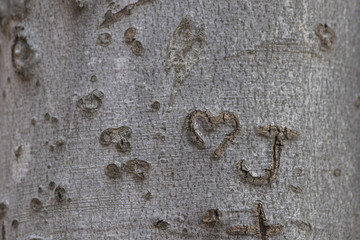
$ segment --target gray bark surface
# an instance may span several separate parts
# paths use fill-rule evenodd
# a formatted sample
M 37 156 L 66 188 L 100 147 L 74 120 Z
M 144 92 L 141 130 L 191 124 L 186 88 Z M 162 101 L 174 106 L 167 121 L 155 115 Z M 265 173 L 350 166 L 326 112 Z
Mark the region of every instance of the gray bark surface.
M 271 1 L 145 0 L 91 1 L 32 1 L 0 1 L 1 32 L 0 37 L 0 233 L 0 239 L 274 239 L 360 239 L 360 187 L 359 167 L 360 146 L 360 80 L 360 5 L 358 0 L 334 1 Z M 291 129 L 299 134 L 299 138 L 279 140 L 281 150 L 279 168 L 272 183 L 252 184 L 238 173 L 238 164 L 242 159 L 253 178 L 264 176 L 270 167 L 272 158 L 276 158 L 274 136 L 261 136 L 257 128 L 267 125 Z M 236 236 L 229 234 L 229 229 L 236 226 L 259 226 L 265 214 L 268 226 L 283 226 L 277 235 L 258 233 Z M 218 157 L 214 157 L 214 151 L 234 128 L 221 114 L 225 111 L 233 113 L 238 117 L 240 129 Z M 202 138 L 204 145 L 194 142 L 185 123 L 189 114 L 196 110 L 212 114 L 207 127 L 202 118 L 194 118 L 193 130 Z

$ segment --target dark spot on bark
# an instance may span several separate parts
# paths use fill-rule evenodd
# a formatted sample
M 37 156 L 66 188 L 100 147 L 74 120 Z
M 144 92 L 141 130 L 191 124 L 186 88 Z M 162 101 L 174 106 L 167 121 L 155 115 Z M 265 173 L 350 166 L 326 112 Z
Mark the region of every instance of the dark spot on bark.
M 126 43 L 130 44 L 135 40 L 136 32 L 137 31 L 136 28 L 132 27 L 131 27 L 127 29 L 124 34 L 124 38 Z
M 55 193 L 55 197 L 58 202 L 61 202 L 65 200 L 66 198 L 66 192 L 64 188 L 60 186 L 58 186 L 57 188 L 56 186 Z
M 169 223 L 164 220 L 157 220 L 159 221 L 155 222 L 154 226 L 159 229 L 161 230 L 165 230 L 169 228 L 168 227 L 171 225 Z
M 300 187 L 292 185 L 290 185 L 289 188 L 295 193 L 302 193 L 302 189 Z
M 97 82 L 98 79 L 97 79 L 96 75 L 92 75 L 90 79 L 91 82 Z
M 158 111 L 159 110 L 161 105 L 160 102 L 156 101 L 154 101 L 150 106 L 154 111 Z
M 341 169 L 335 169 L 334 172 L 334 176 L 337 177 L 341 176 Z
M 45 113 L 44 116 L 45 120 L 49 121 L 50 119 L 50 114 L 49 113 Z
M 133 174 L 142 180 L 143 179 L 147 177 L 148 172 L 150 168 L 150 164 L 147 162 L 142 160 L 134 159 L 135 160 L 130 160 L 126 162 L 124 166 L 127 171 Z
M 320 41 L 320 50 L 323 51 L 329 51 L 334 43 L 336 39 L 336 35 L 334 31 L 326 24 L 319 24 L 315 29 L 315 33 L 319 39 Z
M 107 165 L 107 166 L 105 170 L 105 175 L 106 175 L 110 178 L 119 178 L 121 176 L 120 173 L 120 168 L 115 164 L 111 164 Z
M 17 221 L 16 219 L 12 221 L 11 226 L 16 229 L 17 228 L 19 224 L 18 219 Z
M 34 53 L 27 42 L 26 38 L 25 38 L 21 36 L 16 36 L 14 43 L 12 47 L 12 60 L 13 66 L 17 74 L 18 74 L 23 78 L 21 79 L 27 80 L 29 76 L 30 64 L 34 55 Z
M 24 26 L 20 25 L 16 25 L 15 28 L 14 27 L 16 33 L 20 33 L 21 31 L 25 30 Z
M 33 211 L 37 211 L 36 212 L 41 210 L 42 206 L 42 202 L 37 198 L 33 198 L 30 203 L 30 206 Z
M 109 128 L 103 131 L 100 136 L 100 140 L 99 138 L 101 144 L 107 146 L 111 144 L 115 144 L 117 150 L 121 152 L 127 152 L 131 150 L 131 145 L 129 141 L 132 132 L 130 127 L 125 126 L 121 126 L 123 127 L 115 128 Z
M 160 133 L 156 133 L 154 137 L 154 138 L 158 140 L 165 141 L 165 136 L 164 135 Z
M 182 231 L 183 234 L 187 234 L 188 232 L 189 231 L 185 228 L 183 228 Z
M 43 187 L 38 187 L 38 193 L 40 194 L 44 192 L 45 191 L 41 188 Z
M 3 219 L 6 215 L 8 211 L 8 209 L 7 205 L 3 202 L 1 203 L 0 204 L 0 219 Z
M 39 80 L 36 81 L 36 86 L 39 87 L 41 85 Z
M 131 47 L 132 51 L 135 56 L 142 56 L 143 54 L 143 46 L 141 42 L 137 40 L 135 40 L 131 45 Z
M 56 148 L 52 145 L 51 146 L 50 144 L 49 149 L 52 153 L 55 149 Z
M 93 113 L 97 111 L 102 105 L 102 100 L 104 96 L 104 93 L 96 89 L 94 91 L 78 100 L 77 105 L 77 106 L 85 112 L 88 113 Z
M 102 33 L 98 35 L 97 44 L 102 46 L 105 47 L 111 44 L 112 40 L 112 38 L 111 34 L 107 33 Z
M 20 157 L 22 153 L 22 146 L 21 145 L 19 146 L 18 147 L 14 152 L 16 158 Z
M 64 140 L 60 139 L 56 141 L 56 145 L 59 147 L 64 145 Z
M 54 183 L 56 182 L 51 181 L 49 184 L 49 188 L 50 190 L 54 190 L 56 184 Z
M 7 79 L 8 84 L 9 83 L 11 83 L 11 78 L 9 76 Z
M 3 90 L 2 95 L 3 99 L 7 98 L 6 97 L 6 92 L 7 91 Z
M 223 215 L 221 211 L 217 209 L 209 209 L 205 214 L 202 220 L 204 223 L 210 226 L 214 227 L 216 224 L 224 222 L 223 221 Z
M 311 224 L 303 222 L 302 220 L 301 222 L 299 222 L 296 224 L 301 230 L 306 231 L 312 231 L 312 229 Z
M 31 125 L 35 126 L 36 124 L 36 120 L 37 119 L 33 118 L 31 120 Z
M 142 196 L 145 200 L 149 200 L 153 198 L 152 194 L 150 193 L 152 192 L 148 192 Z
M 355 106 L 356 108 L 360 108 L 360 96 L 358 96 L 356 101 L 355 102 Z
M 301 176 L 304 175 L 303 170 L 301 168 L 297 168 L 296 170 L 295 168 L 295 173 L 297 176 Z
M 51 117 L 51 122 L 56 124 L 57 122 L 58 124 L 58 118 L 54 117 Z

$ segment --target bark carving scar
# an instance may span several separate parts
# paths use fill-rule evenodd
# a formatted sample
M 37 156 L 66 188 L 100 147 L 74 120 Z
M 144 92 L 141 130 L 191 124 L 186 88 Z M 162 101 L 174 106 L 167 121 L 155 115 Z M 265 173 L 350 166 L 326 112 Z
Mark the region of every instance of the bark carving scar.
M 180 87 L 185 81 L 189 75 L 193 67 L 197 64 L 204 49 L 205 45 L 205 31 L 203 26 L 196 28 L 193 21 L 188 17 L 182 19 L 180 23 L 173 33 L 170 42 L 167 53 L 167 56 L 165 68 L 166 72 L 170 72 L 171 69 L 173 69 L 175 78 L 173 86 L 171 92 L 168 111 L 170 112 L 174 103 L 176 94 Z
M 195 124 L 196 119 L 201 119 L 205 122 L 205 126 L 209 131 L 213 130 L 220 124 L 228 124 L 233 127 L 234 130 L 228 134 L 226 136 L 219 146 L 215 149 L 213 153 L 213 157 L 217 159 L 221 157 L 225 150 L 236 137 L 240 131 L 240 126 L 238 118 L 236 114 L 232 112 L 226 111 L 222 112 L 216 117 L 212 116 L 211 112 L 195 110 L 188 115 L 185 120 L 185 127 L 188 134 L 188 139 L 192 142 L 200 149 L 205 149 L 205 142 L 196 131 L 194 127 L 194 122 Z
M 277 234 L 281 232 L 283 228 L 283 226 L 279 224 L 275 224 L 271 226 L 267 223 L 266 217 L 261 203 L 257 204 L 254 204 L 255 215 L 257 218 L 256 225 L 254 226 L 243 226 L 241 225 L 232 227 L 228 230 L 228 234 L 233 235 L 255 235 L 257 236 L 259 240 L 266 240 L 270 237 L 269 236 Z
M 103 28 L 108 27 L 113 24 L 119 21 L 125 17 L 131 15 L 133 10 L 138 7 L 145 4 L 154 2 L 156 0 L 138 0 L 137 2 L 128 4 L 119 11 L 115 13 L 114 13 L 110 10 L 108 10 L 104 16 L 104 21 L 101 23 L 100 28 Z
M 242 178 L 247 182 L 251 183 L 255 185 L 262 185 L 269 184 L 275 180 L 280 164 L 280 157 L 282 149 L 283 144 L 283 140 L 288 139 L 288 140 L 292 139 L 296 139 L 299 135 L 297 131 L 286 128 L 287 127 L 283 128 L 278 126 L 265 125 L 258 128 L 258 134 L 264 136 L 271 138 L 274 138 L 274 142 L 272 146 L 271 163 L 270 168 L 266 170 L 266 175 L 259 177 L 255 177 L 251 175 L 251 174 L 245 165 L 245 161 L 241 160 L 237 165 L 237 169 L 240 176 Z
M 335 43 L 336 37 L 335 31 L 332 29 L 326 24 L 319 24 L 315 29 L 315 33 L 318 38 L 319 38 L 320 42 L 320 50 L 323 51 L 327 51 L 331 50 L 332 45 Z
M 12 47 L 12 63 L 15 70 L 18 75 L 24 80 L 28 80 L 31 74 L 31 71 L 33 66 L 35 62 L 35 53 L 28 43 L 26 38 L 22 36 L 16 36 L 14 43 Z
M 131 150 L 131 145 L 129 140 L 130 140 L 132 132 L 131 128 L 126 126 L 122 126 L 118 128 L 110 128 L 106 129 L 101 133 L 100 138 L 99 140 L 101 145 L 107 146 L 113 144 L 115 144 L 118 151 L 121 152 L 127 152 Z
M 77 101 L 77 106 L 81 109 L 86 113 L 93 113 L 97 111 L 102 105 L 102 99 L 104 98 L 104 94 L 103 92 L 96 89 L 87 95 L 81 98 Z
M 135 159 L 127 161 L 124 165 L 124 168 L 130 173 L 134 174 L 137 177 L 142 180 L 146 178 L 148 174 L 149 168 L 150 170 L 150 165 L 147 161 Z

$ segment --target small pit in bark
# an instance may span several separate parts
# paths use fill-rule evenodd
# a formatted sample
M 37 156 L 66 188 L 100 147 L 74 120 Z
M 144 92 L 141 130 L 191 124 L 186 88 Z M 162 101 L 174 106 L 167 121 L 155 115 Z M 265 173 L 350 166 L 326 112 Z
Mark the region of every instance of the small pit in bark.
M 154 226 L 159 229 L 161 230 L 165 230 L 169 228 L 168 227 L 171 225 L 169 223 L 164 220 L 157 220 L 159 221 L 155 222 Z
M 22 146 L 21 145 L 19 146 L 18 147 L 14 152 L 16 158 L 20 157 L 22 153 Z
M 66 198 L 66 191 L 63 187 L 59 186 L 55 189 L 55 197 L 58 202 L 63 202 Z
M 338 168 L 334 170 L 334 176 L 337 177 L 341 176 L 341 169 L 338 169 Z
M 223 215 L 221 211 L 217 209 L 209 209 L 205 214 L 202 220 L 204 223 L 208 225 L 213 227 L 215 225 L 223 222 Z
M 112 38 L 111 34 L 107 33 L 103 33 L 99 34 L 97 41 L 97 44 L 102 46 L 105 47 L 106 47 L 111 44 L 112 40 Z
M 49 188 L 50 190 L 54 190 L 55 188 L 55 182 L 51 181 L 49 184 Z
M 37 212 L 41 210 L 42 208 L 42 202 L 37 198 L 33 198 L 30 203 L 30 206 L 33 211 Z
M 137 56 L 142 56 L 143 54 L 143 50 L 144 52 L 143 46 L 141 42 L 137 40 L 136 40 L 132 43 L 131 48 L 131 49 L 134 55 Z
M 44 116 L 45 120 L 48 121 L 50 120 L 50 114 L 49 113 L 45 113 Z
M 126 43 L 131 44 L 135 39 L 136 33 L 136 29 L 135 27 L 131 27 L 127 29 L 124 34 L 124 38 Z
M 113 179 L 121 177 L 120 176 L 120 168 L 115 164 L 108 164 L 105 170 L 105 175 L 108 176 L 108 177 Z
M 153 111 L 158 111 L 159 110 L 161 105 L 160 102 L 156 101 L 154 101 L 150 106 Z
M 17 228 L 19 224 L 18 219 L 17 221 L 16 219 L 12 221 L 11 226 L 16 229 Z

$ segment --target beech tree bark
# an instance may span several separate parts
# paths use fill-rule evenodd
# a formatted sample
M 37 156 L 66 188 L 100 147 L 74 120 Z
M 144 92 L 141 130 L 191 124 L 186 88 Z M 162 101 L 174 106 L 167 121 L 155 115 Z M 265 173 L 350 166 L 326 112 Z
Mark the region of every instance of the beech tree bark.
M 57 1 L 1 0 L 0 5 L 1 32 L 0 37 L 0 135 L 0 239 L 277 239 L 360 239 L 359 217 L 360 95 L 360 5 L 358 0 L 334 1 L 226 0 L 222 1 L 192 0 L 175 1 L 171 0 L 75 0 Z

